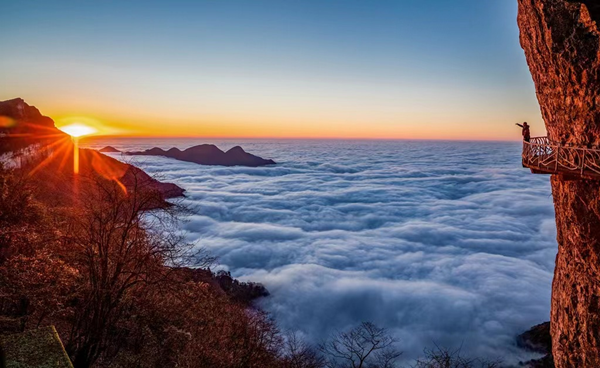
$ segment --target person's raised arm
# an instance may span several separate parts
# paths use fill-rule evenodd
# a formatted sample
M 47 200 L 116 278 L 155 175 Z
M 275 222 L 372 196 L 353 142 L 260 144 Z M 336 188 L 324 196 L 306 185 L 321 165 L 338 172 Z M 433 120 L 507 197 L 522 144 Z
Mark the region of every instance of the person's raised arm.
M 523 128 L 523 125 L 522 125 L 518 123 L 516 123 L 516 125 L 522 128 Z

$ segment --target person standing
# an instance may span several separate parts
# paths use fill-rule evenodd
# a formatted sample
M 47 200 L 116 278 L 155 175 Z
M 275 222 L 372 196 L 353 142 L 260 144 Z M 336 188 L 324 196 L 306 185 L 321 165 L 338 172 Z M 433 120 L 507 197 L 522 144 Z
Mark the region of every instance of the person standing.
M 530 142 L 531 137 L 530 136 L 530 127 L 527 122 L 522 123 L 524 124 L 519 124 L 517 123 L 516 125 L 522 128 L 522 132 L 523 140 L 526 142 Z

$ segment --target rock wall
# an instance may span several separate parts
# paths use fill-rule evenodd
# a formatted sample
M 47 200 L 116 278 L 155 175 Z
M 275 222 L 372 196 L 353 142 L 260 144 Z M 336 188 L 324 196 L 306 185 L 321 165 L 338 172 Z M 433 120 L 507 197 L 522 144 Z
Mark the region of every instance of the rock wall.
M 521 32 L 520 40 L 534 81 L 541 110 L 550 139 L 561 143 L 582 146 L 600 146 L 600 32 L 596 21 L 600 22 L 600 0 L 575 1 L 559 0 L 518 0 L 519 6 L 518 22 Z M 558 176 L 553 176 L 551 182 L 555 206 L 559 248 L 552 291 L 551 328 L 553 355 L 557 367 L 600 367 L 600 182 L 587 180 L 568 181 Z
M 60 139 L 67 135 L 55 128 L 54 121 L 50 118 L 42 115 L 36 107 L 28 105 L 22 98 L 16 98 L 5 101 L 0 101 L 0 154 L 18 150 L 26 147 L 32 144 L 43 143 L 48 144 L 55 140 Z

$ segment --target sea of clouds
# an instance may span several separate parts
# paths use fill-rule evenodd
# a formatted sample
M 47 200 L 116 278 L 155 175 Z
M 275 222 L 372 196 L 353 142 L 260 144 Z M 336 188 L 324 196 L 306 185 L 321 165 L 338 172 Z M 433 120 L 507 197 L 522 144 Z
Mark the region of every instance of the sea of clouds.
M 259 303 L 272 314 L 283 329 L 298 331 L 315 344 L 337 330 L 342 330 L 368 320 L 388 329 L 398 338 L 406 359 L 416 358 L 426 347 L 447 346 L 475 356 L 525 359 L 528 355 L 515 348 L 515 336 L 530 327 L 549 319 L 551 283 L 557 246 L 553 207 L 548 176 L 534 175 L 520 166 L 520 143 L 492 142 L 232 140 L 212 141 L 185 140 L 118 139 L 91 142 L 90 146 L 98 148 L 108 144 L 127 150 L 177 146 L 182 149 L 199 143 L 214 143 L 224 150 L 240 144 L 248 152 L 277 161 L 277 166 L 257 168 L 204 166 L 161 157 L 118 157 L 187 189 L 186 202 L 197 211 L 183 225 L 190 239 L 217 256 L 221 266 L 240 279 L 264 283 L 272 295 Z

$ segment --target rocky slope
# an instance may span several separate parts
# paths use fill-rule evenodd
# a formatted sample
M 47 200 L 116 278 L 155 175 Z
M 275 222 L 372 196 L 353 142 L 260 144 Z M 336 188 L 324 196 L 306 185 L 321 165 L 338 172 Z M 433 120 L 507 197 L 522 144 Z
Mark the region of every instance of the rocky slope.
M 38 109 L 29 105 L 20 97 L 5 101 L 0 101 L 0 154 L 19 151 L 26 147 L 36 147 L 36 151 L 41 147 L 49 147 L 50 159 L 44 160 L 42 165 L 36 167 L 32 175 L 43 175 L 48 174 L 44 179 L 52 182 L 57 181 L 57 193 L 69 192 L 69 186 L 74 181 L 68 179 L 69 169 L 72 176 L 73 150 L 70 137 L 55 127 L 54 121 L 50 118 L 42 115 Z M 157 190 L 164 199 L 182 196 L 185 190 L 172 183 L 163 183 L 151 177 L 140 169 L 92 150 L 80 149 L 80 176 L 95 177 L 118 181 L 125 187 L 130 189 L 137 185 L 141 185 Z
M 5 101 L 0 101 L 0 154 L 20 149 L 36 143 L 50 143 L 59 139 L 66 137 L 66 134 L 55 128 L 53 120 L 47 116 L 43 116 L 35 106 L 29 106 L 22 98 L 17 98 Z
M 600 146 L 600 30 L 597 23 L 600 19 L 600 4 L 595 0 L 589 0 L 581 2 L 562 0 L 518 0 L 519 6 L 518 22 L 521 32 L 521 42 L 536 88 L 536 92 L 549 136 L 554 141 L 581 146 Z M 551 180 L 555 206 L 559 246 L 552 292 L 551 321 L 552 349 L 556 367 L 600 367 L 600 182 L 588 180 L 569 181 L 559 176 L 553 176 Z
M 127 164 L 102 154 L 90 149 L 80 149 L 80 166 L 81 174 L 94 175 L 100 175 L 106 179 L 118 180 L 126 187 L 131 189 L 136 186 L 140 186 L 156 190 L 162 194 L 163 198 L 173 198 L 183 196 L 185 190 L 173 183 L 164 183 L 153 178 L 142 170 L 132 165 Z
M 211 144 L 203 144 L 188 148 L 182 151 L 176 148 L 172 148 L 166 151 L 156 147 L 148 150 L 135 152 L 125 152 L 126 155 L 139 155 L 162 156 L 195 163 L 205 165 L 236 166 L 241 166 L 256 167 L 277 164 L 272 160 L 262 158 L 248 153 L 238 146 L 232 148 L 226 152 Z
M 530 360 L 525 362 L 521 362 L 519 366 L 523 366 L 531 368 L 553 368 L 554 366 L 553 359 L 551 354 L 552 346 L 550 331 L 550 321 L 535 326 L 518 336 L 516 341 L 518 346 L 525 350 L 545 355 L 542 358 Z

